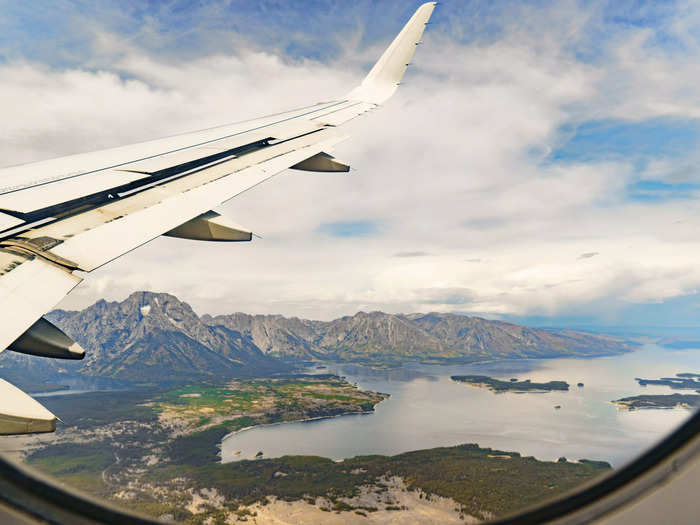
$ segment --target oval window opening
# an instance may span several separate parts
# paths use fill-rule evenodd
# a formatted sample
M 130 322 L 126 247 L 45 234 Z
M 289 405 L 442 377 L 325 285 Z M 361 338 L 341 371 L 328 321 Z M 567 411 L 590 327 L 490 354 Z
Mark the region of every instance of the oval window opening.
M 593 5 L 496 0 L 486 7 L 464 2 L 324 2 L 308 5 L 239 2 L 106 7 L 65 2 L 59 11 L 8 7 L 0 23 L 8 38 L 0 62 L 4 124 L 0 196 L 0 521 L 34 522 L 331 523 L 622 522 L 696 517 L 685 491 L 695 475 L 700 385 L 697 248 L 698 47 L 693 39 L 698 7 Z

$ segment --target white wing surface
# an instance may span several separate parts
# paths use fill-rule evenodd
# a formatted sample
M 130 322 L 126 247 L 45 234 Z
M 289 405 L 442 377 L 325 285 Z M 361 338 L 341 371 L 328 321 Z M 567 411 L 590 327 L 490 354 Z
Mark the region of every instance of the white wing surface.
M 419 8 L 360 85 L 343 98 L 257 119 L 118 148 L 0 169 L 0 353 L 4 348 L 40 356 L 79 359 L 85 353 L 57 328 L 41 318 L 82 280 L 74 271 L 89 272 L 161 235 L 213 241 L 250 241 L 251 233 L 213 212 L 213 208 L 286 169 L 345 172 L 350 168 L 332 157 L 333 146 L 346 138 L 338 133 L 342 124 L 377 107 L 394 93 L 414 53 L 436 3 L 430 1 Z M 51 431 L 55 426 L 54 417 L 30 397 L 0 379 L 0 434 Z

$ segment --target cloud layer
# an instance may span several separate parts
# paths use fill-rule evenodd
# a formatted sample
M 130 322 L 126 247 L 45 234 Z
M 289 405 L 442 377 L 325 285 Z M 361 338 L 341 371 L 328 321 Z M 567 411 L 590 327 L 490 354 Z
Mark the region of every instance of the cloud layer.
M 700 281 L 696 194 L 698 122 L 700 111 L 698 24 L 700 9 L 690 3 L 640 19 L 628 17 L 640 9 L 595 3 L 558 2 L 554 5 L 495 3 L 491 12 L 478 3 L 447 3 L 441 5 L 400 91 L 384 108 L 349 125 L 352 138 L 335 152 L 355 168 L 349 175 L 288 172 L 226 204 L 224 212 L 263 237 L 245 245 L 212 245 L 162 238 L 94 273 L 63 305 L 80 307 L 101 297 L 121 298 L 137 288 L 171 292 L 191 302 L 199 312 L 247 311 L 326 318 L 372 309 L 400 312 L 438 310 L 491 315 L 587 315 L 602 321 L 614 321 L 634 304 L 659 303 L 696 292 Z M 150 13 L 127 35 L 114 32 L 116 14 L 103 11 L 104 20 L 67 48 L 84 57 L 84 68 L 40 52 L 25 56 L 15 49 L 0 66 L 0 93 L 5 119 L 0 151 L 5 165 L 127 143 L 255 116 L 344 94 L 358 81 L 402 20 L 394 20 L 407 9 L 393 4 L 363 28 L 369 4 L 360 4 L 342 38 L 332 38 L 332 49 L 306 53 L 302 29 L 267 49 L 260 44 L 273 29 L 286 29 L 281 16 L 269 20 L 263 11 L 245 13 L 258 24 L 224 33 L 215 10 L 195 13 L 224 42 L 218 50 L 202 29 L 190 39 L 198 46 L 177 56 L 178 43 L 168 42 L 168 13 Z M 491 30 L 468 35 L 463 30 L 476 20 Z M 314 21 L 331 20 L 334 11 L 321 9 Z M 391 31 L 377 36 L 380 16 Z M 147 31 L 154 33 L 157 43 L 144 44 Z M 280 9 L 295 13 L 299 6 L 280 4 Z M 644 149 L 623 147 L 628 143 L 652 145 Z

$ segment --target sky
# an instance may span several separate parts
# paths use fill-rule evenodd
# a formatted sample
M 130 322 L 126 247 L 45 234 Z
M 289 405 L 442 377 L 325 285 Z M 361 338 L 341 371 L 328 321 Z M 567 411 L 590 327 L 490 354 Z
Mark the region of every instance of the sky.
M 139 289 L 174 293 L 201 313 L 273 313 L 325 320 L 362 311 L 463 313 L 540 325 L 699 326 L 700 248 L 698 241 L 700 181 L 700 5 L 695 1 L 444 1 L 439 4 L 400 89 L 382 108 L 347 125 L 351 137 L 334 152 L 354 169 L 347 175 L 287 171 L 233 200 L 218 210 L 262 237 L 236 245 L 161 238 L 93 273 L 60 306 L 81 309 L 101 298 L 120 300 Z M 62 1 L 22 3 L 0 0 L 0 103 L 3 115 L 0 158 L 8 165 L 116 146 L 226 123 L 343 96 L 357 84 L 421 2 L 411 1 L 283 1 Z

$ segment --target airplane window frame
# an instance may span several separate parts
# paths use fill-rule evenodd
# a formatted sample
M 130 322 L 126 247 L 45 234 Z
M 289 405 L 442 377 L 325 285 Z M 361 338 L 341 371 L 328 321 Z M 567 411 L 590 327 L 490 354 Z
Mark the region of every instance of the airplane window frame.
M 599 479 L 584 485 L 555 500 L 527 509 L 519 513 L 487 522 L 496 525 L 516 525 L 547 522 L 565 517 L 569 518 L 568 523 L 584 523 L 601 517 L 629 503 L 665 481 L 672 475 L 679 471 L 700 453 L 700 411 L 696 411 L 689 419 L 655 445 L 621 468 Z M 109 502 L 103 502 L 67 488 L 13 460 L 0 455 L 0 519 L 5 511 L 20 511 L 24 521 L 15 515 L 16 523 L 34 523 L 38 521 L 53 523 L 112 523 L 142 525 L 151 525 L 164 522 L 140 516 L 118 508 Z
M 582 523 L 597 519 L 648 493 L 686 465 L 700 453 L 700 411 L 695 411 L 684 423 L 622 467 L 581 486 L 560 497 L 489 522 L 493 524 L 512 525 L 549 522 L 566 518 L 568 523 Z M 103 523 L 154 524 L 163 522 L 135 514 L 120 508 L 114 503 L 97 499 L 70 488 L 18 462 L 0 455 L 0 521 L 12 523 Z M 357 89 L 363 88 L 367 104 L 384 97 L 387 89 L 396 90 L 392 74 L 388 80 L 371 72 L 369 77 L 392 81 L 388 86 L 380 82 L 359 85 Z M 337 165 L 335 171 L 347 171 L 345 165 Z M 103 199 L 109 196 L 100 194 Z

